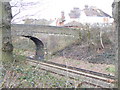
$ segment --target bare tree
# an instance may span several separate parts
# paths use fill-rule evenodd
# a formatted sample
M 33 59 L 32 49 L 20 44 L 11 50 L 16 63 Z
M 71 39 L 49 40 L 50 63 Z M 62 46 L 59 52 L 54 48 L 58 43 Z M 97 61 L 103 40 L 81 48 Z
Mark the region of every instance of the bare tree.
M 37 14 L 36 13 L 40 12 L 41 10 L 37 12 L 29 14 L 24 11 L 26 10 L 30 10 L 31 8 L 37 6 L 35 5 L 40 5 L 41 7 L 42 3 L 43 2 L 33 2 L 35 1 L 31 2 L 26 2 L 22 0 L 13 0 L 9 3 L 11 4 L 12 12 L 12 21 L 10 22 L 15 23 L 13 22 L 18 21 L 19 23 L 19 19 L 22 20 L 20 19 L 24 19 L 29 16 L 33 16 Z M 25 12 L 25 13 L 24 14 L 24 12 Z
M 14 61 L 12 51 L 13 53 L 13 47 L 11 37 L 11 23 L 10 23 L 12 18 L 11 11 L 11 7 L 9 3 L 10 2 L 1 2 L 0 0 L 0 73 L 1 71 L 0 76 L 0 88 L 2 88 L 2 86 L 3 74 L 4 76 L 7 70 L 11 70 L 11 65 L 12 67 L 13 61 Z

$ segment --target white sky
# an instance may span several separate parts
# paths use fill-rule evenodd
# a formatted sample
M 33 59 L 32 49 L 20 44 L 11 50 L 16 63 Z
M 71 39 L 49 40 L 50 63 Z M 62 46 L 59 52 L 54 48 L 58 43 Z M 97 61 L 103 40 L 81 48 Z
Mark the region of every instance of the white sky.
M 68 16 L 68 14 L 73 7 L 80 7 L 78 8 L 83 9 L 84 7 L 84 5 L 93 6 L 95 6 L 100 9 L 112 16 L 112 8 L 111 6 L 114 0 L 24 0 L 22 1 L 29 2 L 37 2 L 41 3 L 37 5 L 32 7 L 28 7 L 30 8 L 26 10 L 24 8 L 23 10 L 20 15 L 20 16 L 25 15 L 35 15 L 30 17 L 32 18 L 36 18 L 37 19 L 44 18 L 50 20 L 48 19 L 52 19 L 60 17 L 61 11 L 64 11 L 66 16 Z M 14 2 L 15 1 L 17 0 L 12 0 L 13 4 Z M 13 11 L 13 13 L 17 13 L 15 12 Z

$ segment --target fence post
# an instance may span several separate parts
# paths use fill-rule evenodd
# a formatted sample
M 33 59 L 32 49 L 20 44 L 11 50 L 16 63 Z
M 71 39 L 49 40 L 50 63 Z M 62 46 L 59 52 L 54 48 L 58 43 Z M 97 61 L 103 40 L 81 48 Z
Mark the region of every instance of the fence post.
M 12 17 L 11 12 L 11 7 L 8 1 L 10 0 L 0 0 L 0 89 L 2 84 L 3 78 L 3 77 L 5 74 L 5 72 L 11 69 L 11 65 L 13 64 L 13 57 L 12 52 L 13 54 L 13 49 L 11 37 L 11 21 Z

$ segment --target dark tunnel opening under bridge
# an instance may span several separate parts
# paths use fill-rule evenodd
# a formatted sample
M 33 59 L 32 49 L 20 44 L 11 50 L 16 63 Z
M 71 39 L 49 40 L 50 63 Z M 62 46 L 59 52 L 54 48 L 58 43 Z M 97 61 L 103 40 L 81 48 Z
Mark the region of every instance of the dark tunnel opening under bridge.
M 22 35 L 22 37 L 24 37 L 28 38 L 33 41 L 36 47 L 35 56 L 33 59 L 40 60 L 44 60 L 44 45 L 42 41 L 35 37 Z

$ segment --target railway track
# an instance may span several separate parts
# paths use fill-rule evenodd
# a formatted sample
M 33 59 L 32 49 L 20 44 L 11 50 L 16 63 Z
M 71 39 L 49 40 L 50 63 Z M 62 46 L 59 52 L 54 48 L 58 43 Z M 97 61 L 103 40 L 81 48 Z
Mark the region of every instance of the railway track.
M 104 88 L 114 88 L 114 84 L 116 83 L 116 80 L 114 76 L 109 75 L 96 72 L 88 70 L 77 68 L 69 66 L 59 64 L 51 62 L 45 61 L 39 61 L 28 59 L 27 58 L 27 62 L 32 65 L 37 66 L 41 69 L 44 70 L 48 71 L 52 73 L 58 74 L 64 76 L 66 76 L 77 81 L 78 83 L 77 87 L 78 85 L 79 87 L 83 85 L 84 84 L 90 85 L 95 87 Z

